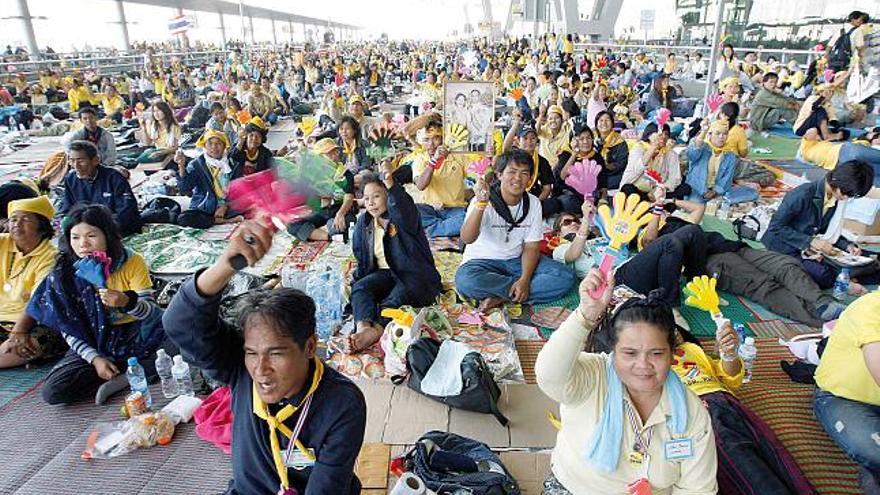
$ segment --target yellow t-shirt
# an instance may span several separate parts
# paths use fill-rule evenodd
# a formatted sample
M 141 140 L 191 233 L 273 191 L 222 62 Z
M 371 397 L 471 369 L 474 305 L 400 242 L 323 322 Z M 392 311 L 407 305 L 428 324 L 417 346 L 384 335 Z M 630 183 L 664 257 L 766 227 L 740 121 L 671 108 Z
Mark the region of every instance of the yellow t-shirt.
M 98 103 L 97 97 L 89 90 L 84 85 L 79 87 L 75 88 L 68 91 L 68 99 L 70 106 L 70 110 L 74 112 L 78 111 L 81 104 L 86 103 L 93 104 L 93 105 Z
M 802 159 L 806 161 L 817 165 L 827 170 L 833 170 L 837 166 L 841 149 L 843 144 L 817 140 L 802 139 L 799 148 L 799 153 Z
M 152 282 L 149 275 L 149 269 L 145 261 L 139 254 L 131 253 L 128 258 L 119 269 L 112 273 L 107 282 L 107 288 L 113 290 L 122 292 L 130 290 L 140 294 L 140 293 L 152 291 Z M 135 321 L 135 318 L 125 313 L 118 309 L 114 309 L 109 314 L 110 318 L 114 325 L 119 325 L 129 323 Z
M 10 234 L 0 234 L 0 321 L 15 322 L 24 311 L 36 287 L 54 266 L 56 250 L 54 246 L 47 240 L 42 241 L 36 248 L 26 255 L 22 255 L 18 250 Z
M 480 158 L 480 154 L 449 154 L 438 170 L 434 170 L 430 183 L 421 193 L 419 203 L 432 205 L 441 204 L 445 207 L 465 207 L 467 203 L 465 197 L 465 187 L 464 183 L 467 165 Z M 429 166 L 430 158 L 425 151 L 415 156 L 412 164 L 413 176 L 417 179 Z
M 880 386 L 870 373 L 865 360 L 862 349 L 865 345 L 880 342 L 880 292 L 872 292 L 857 299 L 843 312 L 830 337 L 815 375 L 816 382 L 824 390 L 837 396 L 851 400 L 880 406 Z
M 709 358 L 701 347 L 693 343 L 685 342 L 677 347 L 674 352 L 672 368 L 686 386 L 692 391 L 698 395 L 721 391 L 734 392 L 741 386 L 744 373 L 744 367 L 740 366 L 740 372 L 734 376 L 728 375 L 724 369 L 720 360 Z
M 121 96 L 117 95 L 112 98 L 108 98 L 107 96 L 102 96 L 102 106 L 104 111 L 106 115 L 111 116 L 117 113 L 117 112 L 121 112 L 125 105 L 125 103 Z
M 378 269 L 390 269 L 385 256 L 384 245 L 383 239 L 384 241 L 385 230 L 380 222 L 374 218 L 373 223 L 374 230 L 373 239 L 373 249 L 377 264 Z
M 747 136 L 743 128 L 738 125 L 733 125 L 729 131 L 727 140 L 721 150 L 732 152 L 742 158 L 745 158 L 749 152 Z
M 564 121 L 559 131 L 555 136 L 551 136 L 547 128 L 546 124 L 538 131 L 539 143 L 539 152 L 552 166 L 557 163 L 559 154 L 565 151 L 571 151 L 570 146 L 572 127 L 570 121 Z

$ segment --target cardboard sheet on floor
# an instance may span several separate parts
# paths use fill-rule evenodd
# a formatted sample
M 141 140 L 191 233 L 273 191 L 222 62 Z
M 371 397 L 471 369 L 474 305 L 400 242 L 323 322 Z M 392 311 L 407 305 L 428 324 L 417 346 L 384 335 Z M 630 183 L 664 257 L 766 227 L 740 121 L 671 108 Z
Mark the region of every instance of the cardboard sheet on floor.
M 413 444 L 426 432 L 434 430 L 447 431 L 449 420 L 449 407 L 428 398 L 404 386 L 396 386 L 393 391 L 390 402 L 390 410 L 383 436 L 382 442 L 392 444 Z
M 383 489 L 387 488 L 388 480 L 388 463 L 391 451 L 391 446 L 386 444 L 378 443 L 364 443 L 355 466 L 355 472 L 360 480 L 364 489 Z
M 450 408 L 449 421 L 449 431 L 454 432 L 459 435 L 483 442 L 492 448 L 507 448 L 510 444 L 509 431 L 507 427 L 502 425 L 493 415 L 473 412 L 454 408 Z
M 510 441 L 510 446 L 517 448 L 551 448 L 555 445 L 557 431 L 547 419 L 546 410 L 552 411 L 558 418 L 559 414 L 558 404 L 543 394 L 537 385 L 507 385 L 502 387 L 502 396 L 499 402 L 499 410 L 509 419 Z
M 394 387 L 391 383 L 358 382 L 357 383 L 361 389 L 365 397 L 367 408 L 367 419 L 364 442 L 381 442 L 390 410 L 390 406 L 391 398 Z
M 543 482 L 550 469 L 550 452 L 535 452 L 509 451 L 499 453 L 502 462 L 517 482 L 521 491 L 522 495 L 541 495 L 543 492 Z

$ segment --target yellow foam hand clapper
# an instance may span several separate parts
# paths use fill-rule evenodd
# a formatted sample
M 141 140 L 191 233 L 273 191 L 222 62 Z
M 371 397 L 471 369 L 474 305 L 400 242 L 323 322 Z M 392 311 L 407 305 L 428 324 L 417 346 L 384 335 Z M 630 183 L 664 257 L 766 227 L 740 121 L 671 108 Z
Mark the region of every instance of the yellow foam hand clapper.
M 413 324 L 414 318 L 413 314 L 407 311 L 400 309 L 386 308 L 381 311 L 381 316 L 385 317 L 390 318 L 399 325 L 410 327 Z
M 713 318 L 717 318 L 721 316 L 719 305 L 719 297 L 716 290 L 717 280 L 704 275 L 696 277 L 686 285 L 684 291 L 687 296 L 685 304 L 708 312 Z
M 463 148 L 468 144 L 469 136 L 469 131 L 467 127 L 461 124 L 456 123 L 452 123 L 447 126 L 445 135 L 447 147 L 451 150 L 459 150 Z
M 311 116 L 305 116 L 299 124 L 299 128 L 303 135 L 304 136 L 309 136 L 314 130 L 317 126 L 318 123 L 316 118 Z
M 649 223 L 652 217 L 649 211 L 650 207 L 649 203 L 642 201 L 637 194 L 632 194 L 627 197 L 623 192 L 617 192 L 613 199 L 613 213 L 607 204 L 599 206 L 598 211 L 605 234 L 609 241 L 609 247 L 615 250 L 630 242 L 637 234 L 639 229 Z

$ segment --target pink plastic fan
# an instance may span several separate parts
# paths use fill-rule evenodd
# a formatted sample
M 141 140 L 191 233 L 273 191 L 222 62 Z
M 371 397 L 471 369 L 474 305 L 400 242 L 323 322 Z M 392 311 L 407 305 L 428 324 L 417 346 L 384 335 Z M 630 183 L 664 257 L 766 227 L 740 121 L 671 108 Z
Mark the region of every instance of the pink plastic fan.
M 719 107 L 723 104 L 724 100 L 723 96 L 717 93 L 711 95 L 706 98 L 706 106 L 710 112 L 708 113 L 713 113 L 717 111 Z
M 662 128 L 668 121 L 671 118 L 672 114 L 670 110 L 665 108 L 660 108 L 657 112 L 655 120 L 659 128 Z
M 597 177 L 601 170 L 601 166 L 594 160 L 585 160 L 572 164 L 569 176 L 565 179 L 565 183 L 587 198 L 591 198 L 597 186 Z
M 484 157 L 483 159 L 472 162 L 467 166 L 466 172 L 469 173 L 480 176 L 484 175 L 489 167 L 492 165 L 492 161 L 489 157 Z
M 266 170 L 234 180 L 230 183 L 227 197 L 233 209 L 245 212 L 252 218 L 269 218 L 275 223 L 280 222 L 286 224 L 308 215 L 311 210 L 306 204 L 308 198 L 305 194 L 295 192 L 288 182 L 278 179 L 272 170 Z

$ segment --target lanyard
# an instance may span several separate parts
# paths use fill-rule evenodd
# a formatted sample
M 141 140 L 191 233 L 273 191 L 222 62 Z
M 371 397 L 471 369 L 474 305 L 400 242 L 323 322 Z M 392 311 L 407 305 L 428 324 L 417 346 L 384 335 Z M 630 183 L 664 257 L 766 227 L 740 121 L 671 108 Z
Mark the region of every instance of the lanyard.
M 301 412 L 294 429 L 290 437 L 288 447 L 285 456 L 285 467 L 288 463 L 293 451 L 296 447 L 297 440 L 302 428 L 304 425 L 307 414 L 308 414 L 313 395 L 309 395 L 306 400 L 301 409 Z M 302 453 L 306 455 L 306 452 Z
M 636 441 L 634 448 L 635 451 L 640 453 L 646 455 L 652 439 L 653 433 L 653 426 L 647 429 L 643 438 L 636 413 L 631 405 L 628 401 L 624 401 L 624 404 Z

